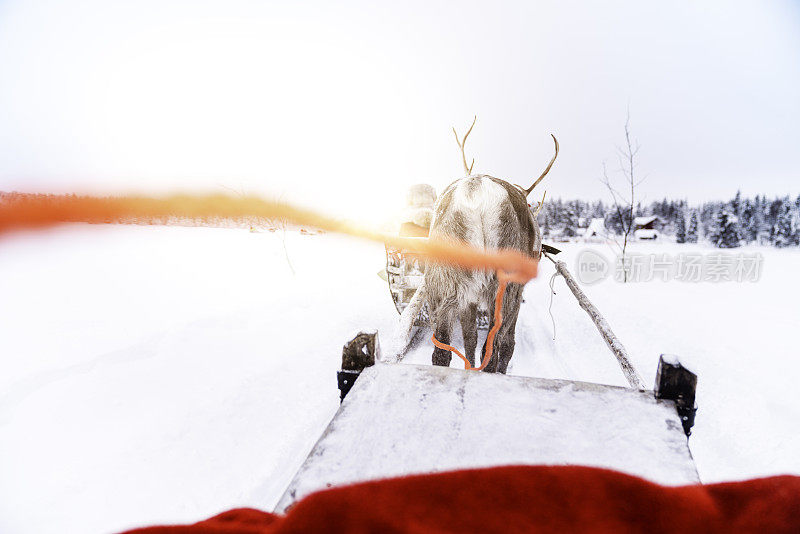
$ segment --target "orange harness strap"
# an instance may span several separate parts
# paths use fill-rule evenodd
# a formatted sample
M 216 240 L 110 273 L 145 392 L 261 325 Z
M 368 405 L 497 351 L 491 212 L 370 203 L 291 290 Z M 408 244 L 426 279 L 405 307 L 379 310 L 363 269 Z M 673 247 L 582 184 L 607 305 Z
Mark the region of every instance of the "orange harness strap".
M 511 278 L 505 271 L 498 271 L 497 275 L 499 283 L 495 301 L 494 324 L 487 337 L 486 344 L 486 351 L 482 362 L 479 367 L 473 367 L 465 356 L 453 346 L 442 343 L 437 340 L 434 333 L 431 339 L 434 345 L 439 348 L 454 353 L 464 361 L 465 366 L 465 370 L 483 370 L 487 365 L 491 358 L 493 350 L 493 342 L 498 330 L 501 327 L 503 318 L 502 313 L 502 307 L 503 299 L 506 287 Z

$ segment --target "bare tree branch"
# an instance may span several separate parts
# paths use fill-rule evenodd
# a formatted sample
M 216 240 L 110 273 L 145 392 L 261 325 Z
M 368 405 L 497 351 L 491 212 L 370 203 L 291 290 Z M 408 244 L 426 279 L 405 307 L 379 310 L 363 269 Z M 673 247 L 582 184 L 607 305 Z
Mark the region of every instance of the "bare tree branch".
M 622 174 L 629 190 L 629 196 L 621 194 L 612 184 L 608 174 L 605 162 L 603 164 L 603 176 L 601 180 L 609 191 L 613 199 L 617 217 L 619 218 L 623 241 L 621 248 L 621 256 L 623 275 L 623 281 L 627 282 L 628 276 L 628 269 L 625 262 L 628 242 L 634 228 L 634 212 L 636 205 L 636 187 L 642 183 L 646 177 L 637 180 L 636 173 L 637 164 L 636 157 L 642 145 L 632 139 L 630 124 L 630 112 L 628 107 L 624 129 L 625 141 L 624 146 L 615 146 L 619 165 L 618 172 Z M 619 248 L 619 243 L 614 240 Z

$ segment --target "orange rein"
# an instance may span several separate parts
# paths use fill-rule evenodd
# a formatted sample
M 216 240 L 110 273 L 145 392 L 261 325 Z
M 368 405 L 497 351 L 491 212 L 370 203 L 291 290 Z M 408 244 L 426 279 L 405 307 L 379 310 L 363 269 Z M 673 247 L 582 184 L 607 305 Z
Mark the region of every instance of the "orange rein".
M 464 361 L 465 366 L 465 370 L 475 370 L 479 371 L 484 369 L 491 359 L 493 351 L 493 342 L 498 330 L 502 325 L 503 318 L 502 311 L 502 305 L 507 283 L 513 279 L 505 271 L 498 271 L 497 275 L 499 283 L 495 301 L 494 323 L 487 337 L 486 344 L 486 350 L 480 367 L 473 367 L 465 356 L 453 346 L 442 343 L 437 340 L 434 333 L 431 338 L 434 345 L 440 349 L 447 350 L 454 353 Z
M 236 198 L 225 195 L 175 195 L 158 198 L 138 196 L 104 197 L 61 195 L 14 194 L 11 198 L 0 201 L 0 237 L 7 232 L 20 229 L 41 229 L 72 222 L 124 224 L 162 224 L 170 217 L 183 217 L 202 220 L 209 225 L 244 217 L 271 219 L 353 236 L 384 243 L 392 247 L 413 252 L 432 260 L 469 269 L 482 269 L 506 272 L 512 281 L 523 284 L 537 276 L 538 261 L 515 250 L 484 251 L 467 245 L 432 239 L 421 240 L 385 234 L 349 221 L 325 215 L 315 210 L 292 205 L 280 201 L 250 196 Z

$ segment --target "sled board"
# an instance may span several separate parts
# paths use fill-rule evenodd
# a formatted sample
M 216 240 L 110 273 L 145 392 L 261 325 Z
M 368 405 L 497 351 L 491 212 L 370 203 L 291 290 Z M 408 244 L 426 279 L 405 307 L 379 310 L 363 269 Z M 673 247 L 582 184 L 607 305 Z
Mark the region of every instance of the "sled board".
M 327 428 L 295 476 L 276 507 L 276 512 L 284 512 L 292 503 L 317 490 L 362 481 L 413 474 L 513 464 L 583 465 L 610 468 L 671 486 L 700 482 L 674 402 L 654 398 L 653 392 L 589 383 L 502 375 L 440 367 L 378 363 L 363 370 Z

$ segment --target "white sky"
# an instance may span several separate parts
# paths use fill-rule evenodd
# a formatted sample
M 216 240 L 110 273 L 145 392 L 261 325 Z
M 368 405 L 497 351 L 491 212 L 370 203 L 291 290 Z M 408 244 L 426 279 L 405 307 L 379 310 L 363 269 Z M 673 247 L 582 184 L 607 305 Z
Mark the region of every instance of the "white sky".
M 800 183 L 800 6 L 790 1 L 646 2 L 642 1 L 552 2 L 311 2 L 88 1 L 72 2 L 0 0 L 0 190 L 55 191 L 226 191 L 225 187 L 320 205 L 336 213 L 356 206 L 375 216 L 400 199 L 408 183 L 427 182 L 440 188 L 464 173 L 450 127 L 464 131 L 476 113 L 479 120 L 467 144 L 468 157 L 476 157 L 475 170 L 526 185 L 539 174 L 553 153 L 550 131 L 559 138 L 562 153 L 544 184 L 550 197 L 608 198 L 598 179 L 604 159 L 616 169 L 615 145 L 621 144 L 626 106 L 630 105 L 633 134 L 640 141 L 641 192 L 647 202 L 665 196 L 699 200 L 730 197 L 739 187 L 745 194 L 798 194 Z

